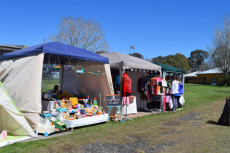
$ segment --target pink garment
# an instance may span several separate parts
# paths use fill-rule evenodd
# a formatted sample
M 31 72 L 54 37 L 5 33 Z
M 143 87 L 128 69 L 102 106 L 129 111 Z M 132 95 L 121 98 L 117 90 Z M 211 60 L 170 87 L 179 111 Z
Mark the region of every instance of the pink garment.
M 130 100 L 129 97 L 123 97 L 123 105 L 129 105 L 130 104 Z M 127 99 L 127 104 L 126 102 Z
M 159 76 L 157 81 L 159 82 L 162 82 L 162 80 Z
M 170 100 L 169 105 L 170 109 L 173 109 L 173 104 L 171 96 L 170 95 Z
M 166 96 L 164 94 L 163 99 L 163 110 L 166 111 Z
M 170 101 L 171 96 L 165 96 L 166 98 L 166 103 L 169 103 Z

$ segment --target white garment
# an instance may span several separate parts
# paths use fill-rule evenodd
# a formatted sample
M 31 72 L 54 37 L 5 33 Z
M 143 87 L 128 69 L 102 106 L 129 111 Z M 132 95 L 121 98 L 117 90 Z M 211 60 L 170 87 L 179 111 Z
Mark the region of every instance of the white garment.
M 167 83 L 166 80 L 162 80 L 162 85 L 163 87 L 167 87 Z
M 172 89 L 172 94 L 174 94 L 179 93 L 179 89 L 178 91 L 179 87 L 179 81 L 175 80 L 172 82 L 172 86 L 171 91 Z

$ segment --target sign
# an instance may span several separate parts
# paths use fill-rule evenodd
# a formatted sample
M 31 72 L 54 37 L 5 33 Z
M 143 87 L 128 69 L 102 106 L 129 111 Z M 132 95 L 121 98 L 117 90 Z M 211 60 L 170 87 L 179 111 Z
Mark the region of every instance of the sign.
M 110 106 L 118 106 L 122 105 L 121 96 L 122 95 L 119 94 L 115 95 L 107 95 L 106 98 L 108 108 Z

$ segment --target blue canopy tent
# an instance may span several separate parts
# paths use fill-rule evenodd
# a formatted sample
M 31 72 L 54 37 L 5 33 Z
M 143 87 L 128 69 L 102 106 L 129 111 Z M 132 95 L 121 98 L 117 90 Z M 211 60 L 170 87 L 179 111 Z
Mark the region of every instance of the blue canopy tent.
M 76 70 L 80 62 L 81 67 L 85 69 L 85 74 L 77 74 L 75 70 L 66 70 L 62 65 L 60 81 L 62 91 L 68 91 L 69 94 L 78 95 L 81 93 L 85 93 L 85 95 L 99 99 L 99 94 L 103 98 L 101 102 L 103 107 L 106 108 L 106 102 L 104 97 L 107 95 L 113 94 L 113 91 L 111 75 L 108 58 L 99 55 L 89 51 L 61 43 L 57 42 L 50 42 L 22 49 L 9 53 L 4 54 L 0 59 L 4 61 L 1 64 L 1 70 L 4 73 L 0 76 L 0 80 L 1 80 L 19 109 L 23 114 L 29 122 L 33 129 L 37 128 L 39 118 L 39 114 L 42 110 L 41 89 L 42 79 L 43 75 L 43 64 L 48 64 L 73 65 Z M 96 76 L 89 72 L 94 72 L 100 70 L 104 75 Z
M 48 42 L 50 43 L 45 43 L 22 49 L 10 53 L 6 53 L 2 55 L 1 60 L 3 60 L 15 58 L 24 57 L 28 56 L 35 55 L 42 53 L 54 55 L 64 56 L 66 57 L 84 60 L 99 62 L 108 64 L 109 62 L 108 58 L 104 57 L 90 51 L 75 47 L 61 43 L 57 42 Z

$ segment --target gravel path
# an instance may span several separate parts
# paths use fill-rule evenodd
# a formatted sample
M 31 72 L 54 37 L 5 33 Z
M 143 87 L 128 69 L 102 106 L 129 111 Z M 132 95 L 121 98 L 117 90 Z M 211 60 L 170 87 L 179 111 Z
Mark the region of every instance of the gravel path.
M 195 113 L 188 114 L 179 118 L 180 121 L 187 121 L 194 120 L 194 118 L 201 115 L 199 112 L 193 112 Z
M 121 144 L 104 143 L 98 142 L 91 144 L 86 145 L 80 148 L 83 153 L 89 153 L 87 152 L 94 153 L 128 153 L 139 152 L 152 153 L 156 153 L 160 151 L 165 147 L 163 146 L 172 146 L 173 144 L 172 142 L 168 143 L 166 143 L 158 144 L 154 146 L 150 146 L 148 142 L 149 141 L 147 141 L 135 136 L 129 136 L 132 138 L 136 139 L 136 141 L 131 143 Z

